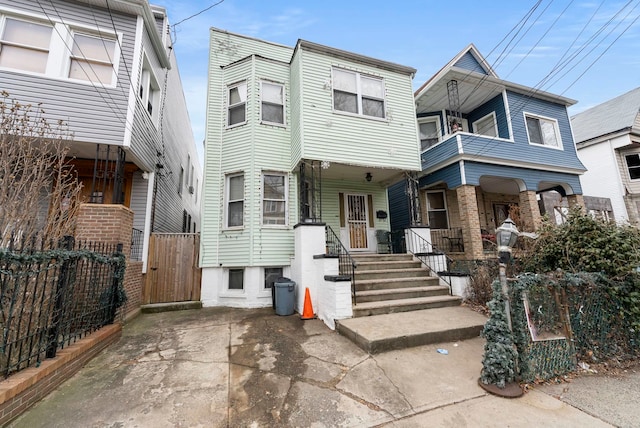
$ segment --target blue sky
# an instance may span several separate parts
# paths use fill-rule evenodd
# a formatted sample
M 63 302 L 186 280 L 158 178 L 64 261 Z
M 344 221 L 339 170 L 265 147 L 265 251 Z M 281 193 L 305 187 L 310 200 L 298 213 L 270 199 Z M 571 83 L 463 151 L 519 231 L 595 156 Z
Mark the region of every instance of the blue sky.
M 473 43 L 502 79 L 556 93 L 579 101 L 569 109 L 571 115 L 640 86 L 640 1 L 574 0 L 508 0 L 440 2 L 430 1 L 325 0 L 321 1 L 245 0 L 225 0 L 209 10 L 176 26 L 173 33 L 175 51 L 187 101 L 194 134 L 201 156 L 205 122 L 209 28 L 214 27 L 294 47 L 298 38 L 413 67 L 418 70 L 414 80 L 414 88 L 419 87 L 468 44 Z M 167 9 L 171 24 L 176 23 L 214 4 L 220 0 L 150 0 Z M 537 6 L 523 26 L 515 27 Z

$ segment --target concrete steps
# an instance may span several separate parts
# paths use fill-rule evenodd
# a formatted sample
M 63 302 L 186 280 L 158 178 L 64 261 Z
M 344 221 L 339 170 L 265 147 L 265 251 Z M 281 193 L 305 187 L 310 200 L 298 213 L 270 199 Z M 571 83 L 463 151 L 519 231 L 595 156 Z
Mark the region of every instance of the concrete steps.
M 420 310 L 424 309 L 437 308 L 449 306 L 459 306 L 462 300 L 459 296 L 437 295 L 433 296 L 408 298 L 359 303 L 353 306 L 353 311 L 354 317 L 367 317 L 373 315 L 377 315 Z
M 404 288 L 397 288 L 360 291 L 357 295 L 357 300 L 358 304 L 369 302 L 389 301 L 404 299 L 409 299 L 423 297 L 448 295 L 449 290 L 447 286 L 433 285 L 435 286 L 415 286 Z
M 336 321 L 336 328 L 338 332 L 351 340 L 368 353 L 373 354 L 410 347 L 469 339 L 479 337 L 487 318 L 465 307 L 457 306 L 452 306 L 397 313 L 391 313 L 366 317 L 354 318 Z

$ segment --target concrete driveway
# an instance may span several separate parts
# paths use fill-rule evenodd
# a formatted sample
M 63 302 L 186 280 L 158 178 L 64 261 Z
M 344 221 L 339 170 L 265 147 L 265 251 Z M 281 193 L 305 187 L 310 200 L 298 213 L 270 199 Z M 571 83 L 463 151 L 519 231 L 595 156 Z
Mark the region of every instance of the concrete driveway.
M 298 316 L 279 317 L 270 309 L 247 310 L 220 308 L 142 315 L 126 326 L 121 339 L 93 360 L 75 376 L 14 422 L 11 427 L 274 427 L 364 427 L 377 426 L 410 427 L 460 427 L 527 426 L 598 427 L 611 425 L 539 390 L 530 391 L 521 398 L 510 400 L 488 395 L 477 385 L 483 350 L 482 339 L 426 346 L 370 356 L 343 337 L 328 329 L 319 320 L 301 321 Z M 448 349 L 447 355 L 436 352 L 438 348 Z

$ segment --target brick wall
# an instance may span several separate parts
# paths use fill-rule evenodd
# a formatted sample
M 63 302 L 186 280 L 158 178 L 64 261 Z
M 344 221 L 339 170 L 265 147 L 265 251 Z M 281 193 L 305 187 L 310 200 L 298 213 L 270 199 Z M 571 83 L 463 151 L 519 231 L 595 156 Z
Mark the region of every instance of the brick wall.
M 107 204 L 83 204 L 80 208 L 78 215 L 76 230 L 76 239 L 114 244 L 119 243 L 123 243 L 123 251 L 128 259 L 130 255 L 133 221 L 133 211 L 123 205 Z
M 126 319 L 130 315 L 135 313 L 140 307 L 142 303 L 143 278 L 142 271 L 143 262 L 139 261 L 127 261 L 124 283 L 124 287 L 128 298 L 124 307 L 119 309 L 118 318 L 123 315 Z

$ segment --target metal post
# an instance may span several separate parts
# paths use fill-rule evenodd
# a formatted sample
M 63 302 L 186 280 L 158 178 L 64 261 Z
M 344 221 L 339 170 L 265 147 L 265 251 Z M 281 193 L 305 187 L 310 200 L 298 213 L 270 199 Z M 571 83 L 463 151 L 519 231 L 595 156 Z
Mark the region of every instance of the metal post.
M 117 277 L 116 273 L 120 270 L 120 263 L 116 263 L 114 268 L 112 281 L 111 298 L 109 303 L 108 314 L 108 318 L 106 321 L 105 325 L 109 324 L 113 324 L 115 320 L 117 309 L 116 305 L 117 301 L 117 294 L 119 290 L 120 281 L 121 279 Z M 123 244 L 118 242 L 116 252 L 113 256 L 118 256 L 122 254 L 123 250 Z

